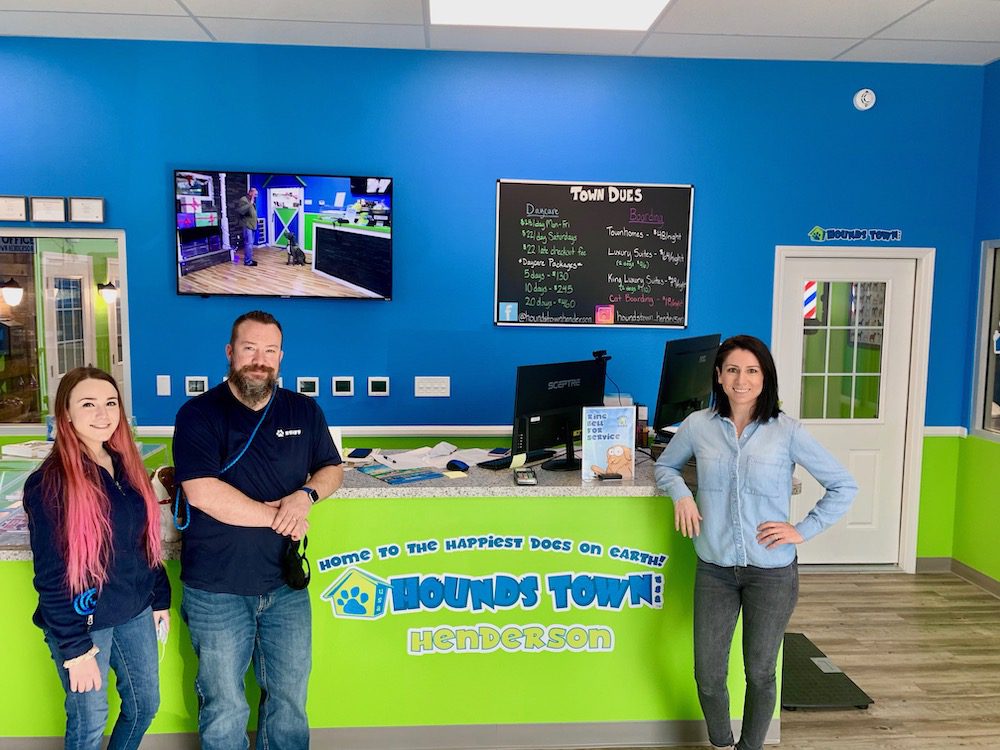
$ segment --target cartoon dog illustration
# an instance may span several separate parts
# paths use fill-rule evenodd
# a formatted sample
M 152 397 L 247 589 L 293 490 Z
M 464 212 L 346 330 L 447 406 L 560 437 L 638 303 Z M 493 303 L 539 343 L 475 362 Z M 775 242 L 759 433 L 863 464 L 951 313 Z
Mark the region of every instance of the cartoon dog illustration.
M 607 450 L 607 467 L 603 468 L 593 464 L 591 468 L 594 474 L 618 473 L 624 478 L 631 478 L 633 475 L 631 451 L 627 446 L 617 445 L 612 445 Z

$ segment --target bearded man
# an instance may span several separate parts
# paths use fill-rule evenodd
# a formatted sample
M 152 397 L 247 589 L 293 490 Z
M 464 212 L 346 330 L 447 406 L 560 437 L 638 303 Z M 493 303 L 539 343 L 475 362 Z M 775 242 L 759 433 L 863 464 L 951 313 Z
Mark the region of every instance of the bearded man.
M 173 447 L 176 475 L 189 503 L 190 521 L 182 536 L 181 577 L 183 584 L 182 615 L 187 624 L 198 661 L 196 688 L 199 701 L 199 733 L 203 750 L 246 748 L 249 711 L 243 677 L 251 659 L 261 694 L 256 743 L 258 748 L 308 748 L 309 728 L 305 707 L 311 660 L 311 612 L 307 589 L 288 572 L 288 559 L 295 560 L 293 546 L 307 532 L 309 511 L 316 502 L 331 495 L 342 483 L 343 469 L 324 417 L 314 399 L 276 387 L 282 352 L 282 328 L 269 312 L 252 311 L 235 319 L 226 353 L 229 363 L 228 380 L 186 403 L 177 413 Z

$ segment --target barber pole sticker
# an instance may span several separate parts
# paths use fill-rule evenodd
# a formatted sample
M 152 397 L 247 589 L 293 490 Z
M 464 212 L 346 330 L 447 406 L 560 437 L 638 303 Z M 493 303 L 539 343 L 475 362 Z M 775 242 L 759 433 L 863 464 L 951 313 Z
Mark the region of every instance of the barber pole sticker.
M 815 319 L 817 307 L 817 282 L 813 280 L 804 282 L 803 305 L 803 313 L 804 319 Z

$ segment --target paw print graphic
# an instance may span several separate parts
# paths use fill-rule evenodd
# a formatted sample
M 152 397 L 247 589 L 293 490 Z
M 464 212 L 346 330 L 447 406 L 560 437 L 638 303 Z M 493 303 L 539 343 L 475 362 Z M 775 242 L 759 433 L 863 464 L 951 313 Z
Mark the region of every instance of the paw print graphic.
M 344 589 L 338 594 L 337 601 L 345 614 L 358 615 L 367 615 L 368 611 L 365 605 L 370 598 L 368 594 L 360 591 L 360 587 L 355 586 L 348 590 Z

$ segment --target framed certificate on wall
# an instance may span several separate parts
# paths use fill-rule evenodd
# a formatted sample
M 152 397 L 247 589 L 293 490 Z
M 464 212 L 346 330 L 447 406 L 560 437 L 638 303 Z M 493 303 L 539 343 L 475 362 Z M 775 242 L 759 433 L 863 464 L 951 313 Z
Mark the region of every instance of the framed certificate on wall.
M 36 222 L 66 222 L 66 206 L 65 199 L 61 197 L 33 197 L 30 198 L 31 214 L 31 221 Z
M 23 196 L 0 196 L 0 220 L 7 221 L 27 221 L 27 215 L 26 198 Z
M 104 223 L 104 198 L 69 197 L 69 210 L 70 222 Z

